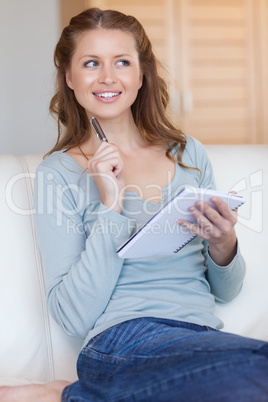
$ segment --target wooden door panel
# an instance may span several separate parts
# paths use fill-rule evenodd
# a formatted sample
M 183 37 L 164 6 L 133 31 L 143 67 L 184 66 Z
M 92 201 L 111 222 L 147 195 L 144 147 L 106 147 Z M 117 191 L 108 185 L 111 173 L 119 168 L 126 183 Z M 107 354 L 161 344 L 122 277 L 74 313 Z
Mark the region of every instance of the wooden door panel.
M 178 118 L 185 132 L 196 137 L 203 142 L 226 143 L 255 142 L 255 113 L 250 95 L 252 93 L 253 87 L 252 75 L 254 74 L 254 67 L 252 63 L 253 53 L 252 43 L 247 39 L 251 36 L 250 9 L 248 0 L 236 0 L 232 1 L 220 0 L 180 0 L 181 17 L 178 29 L 178 35 L 181 39 L 180 43 L 182 68 L 182 73 L 179 85 L 181 89 L 182 105 L 182 110 Z M 184 103 L 185 93 L 190 101 Z

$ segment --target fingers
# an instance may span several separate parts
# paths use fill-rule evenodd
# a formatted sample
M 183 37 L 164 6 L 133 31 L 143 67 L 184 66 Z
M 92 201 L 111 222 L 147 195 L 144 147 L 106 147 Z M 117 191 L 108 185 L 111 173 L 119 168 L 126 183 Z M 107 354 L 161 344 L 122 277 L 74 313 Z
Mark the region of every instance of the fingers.
M 178 223 L 185 227 L 194 233 L 206 240 L 218 240 L 227 236 L 232 232 L 235 225 L 237 221 L 237 216 L 236 212 L 230 210 L 229 206 L 223 201 L 220 198 L 214 197 L 210 201 L 215 205 L 216 209 L 206 203 L 202 201 L 198 201 L 190 210 L 196 221 L 196 223 L 191 223 L 182 219 Z
M 88 170 L 94 179 L 94 181 L 99 191 L 102 203 L 109 208 L 119 213 L 121 212 L 124 198 L 124 182 L 122 174 L 123 167 L 123 163 L 119 153 L 115 145 L 106 142 L 102 142 L 93 156 L 88 162 Z
M 91 157 L 88 163 L 88 169 L 90 173 L 109 173 L 113 172 L 113 174 L 117 177 L 120 172 L 122 171 L 123 167 L 123 163 L 119 153 L 117 149 L 114 145 L 109 143 L 104 142 L 100 144 L 100 145 L 92 158 Z
M 233 219 L 236 223 L 237 211 L 232 211 L 227 203 L 217 197 L 213 197 L 212 196 L 211 201 L 215 206 L 220 213 L 223 218 L 227 219 L 232 221 Z M 202 207 L 202 203 L 200 203 L 201 208 Z M 204 202 L 203 204 L 205 204 Z M 213 208 L 212 209 L 213 211 Z
M 236 225 L 237 219 L 237 212 L 231 210 L 227 203 L 226 203 L 217 197 L 212 197 L 211 201 L 214 205 L 217 208 L 215 209 L 206 203 L 201 201 L 197 202 L 197 206 L 200 212 L 207 217 L 207 219 L 224 232 L 226 228 L 227 223 L 232 226 Z

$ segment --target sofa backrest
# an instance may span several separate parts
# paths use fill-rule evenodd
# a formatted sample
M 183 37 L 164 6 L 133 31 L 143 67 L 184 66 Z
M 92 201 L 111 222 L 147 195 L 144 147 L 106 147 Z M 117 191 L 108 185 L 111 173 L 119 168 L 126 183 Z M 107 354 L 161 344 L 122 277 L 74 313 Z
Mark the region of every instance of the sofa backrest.
M 1 246 L 0 261 L 0 362 L 0 378 L 12 379 L 17 378 L 20 382 L 37 381 L 49 381 L 55 378 L 62 378 L 72 380 L 76 378 L 75 368 L 77 355 L 81 346 L 81 341 L 67 336 L 50 317 L 47 309 L 43 274 L 39 251 L 33 226 L 33 180 L 36 168 L 42 159 L 40 155 L 32 155 L 20 157 L 1 155 L 0 160 L 0 242 Z

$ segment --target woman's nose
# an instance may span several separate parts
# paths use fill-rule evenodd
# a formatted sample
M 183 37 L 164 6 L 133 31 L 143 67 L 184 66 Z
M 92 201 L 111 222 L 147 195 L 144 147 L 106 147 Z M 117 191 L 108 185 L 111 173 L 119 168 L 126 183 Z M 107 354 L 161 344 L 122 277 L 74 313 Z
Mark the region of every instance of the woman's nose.
M 113 70 L 112 66 L 103 66 L 100 72 L 99 78 L 99 82 L 107 85 L 111 85 L 112 83 L 116 82 L 116 77 L 114 69 Z

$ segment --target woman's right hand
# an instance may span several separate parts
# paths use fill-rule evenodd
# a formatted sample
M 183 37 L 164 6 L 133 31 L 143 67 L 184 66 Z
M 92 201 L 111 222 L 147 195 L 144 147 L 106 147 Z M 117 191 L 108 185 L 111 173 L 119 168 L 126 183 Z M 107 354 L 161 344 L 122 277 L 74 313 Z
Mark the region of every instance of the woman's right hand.
M 122 174 L 123 167 L 123 163 L 117 148 L 113 143 L 102 142 L 93 156 L 88 162 L 88 172 L 92 175 L 100 193 L 102 204 L 119 213 L 121 212 L 124 198 L 124 182 Z

